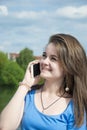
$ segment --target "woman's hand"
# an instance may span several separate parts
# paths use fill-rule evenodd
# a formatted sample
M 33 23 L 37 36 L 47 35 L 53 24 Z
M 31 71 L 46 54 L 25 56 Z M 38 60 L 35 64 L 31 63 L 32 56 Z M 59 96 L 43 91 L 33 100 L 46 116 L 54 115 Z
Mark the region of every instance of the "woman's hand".
M 38 83 L 40 79 L 40 76 L 33 77 L 32 73 L 31 70 L 32 72 L 31 67 L 33 65 L 39 63 L 39 60 L 35 60 L 29 63 L 27 68 L 26 71 L 24 78 L 22 82 L 22 83 L 27 84 L 28 87 L 29 85 L 29 89 L 34 85 Z
M 39 62 L 40 61 L 37 60 L 30 62 L 26 70 L 26 72 L 23 80 L 20 84 L 16 92 L 13 97 L 8 104 L 4 109 L 0 115 L 0 130 L 16 130 L 16 129 L 19 125 L 23 116 L 24 104 L 25 103 L 24 100 L 26 95 L 29 90 L 31 90 L 31 87 L 39 82 L 40 76 L 38 77 L 33 77 L 31 71 L 31 65 L 35 64 Z

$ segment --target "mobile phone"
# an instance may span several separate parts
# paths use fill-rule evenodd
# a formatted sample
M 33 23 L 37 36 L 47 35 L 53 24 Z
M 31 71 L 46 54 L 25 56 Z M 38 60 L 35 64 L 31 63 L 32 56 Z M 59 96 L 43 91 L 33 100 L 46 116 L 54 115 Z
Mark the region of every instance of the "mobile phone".
M 40 75 L 40 63 L 39 63 L 32 65 L 31 69 L 32 77 L 36 77 L 36 76 Z

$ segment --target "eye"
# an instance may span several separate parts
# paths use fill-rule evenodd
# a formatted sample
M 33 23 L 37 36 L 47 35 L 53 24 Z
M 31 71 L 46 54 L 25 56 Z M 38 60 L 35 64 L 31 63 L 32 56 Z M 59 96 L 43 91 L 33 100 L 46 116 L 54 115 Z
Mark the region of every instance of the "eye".
M 51 60 L 54 61 L 58 61 L 58 59 L 54 57 L 51 57 Z
M 42 56 L 42 58 L 46 59 L 45 58 L 47 57 L 45 53 L 43 53 Z

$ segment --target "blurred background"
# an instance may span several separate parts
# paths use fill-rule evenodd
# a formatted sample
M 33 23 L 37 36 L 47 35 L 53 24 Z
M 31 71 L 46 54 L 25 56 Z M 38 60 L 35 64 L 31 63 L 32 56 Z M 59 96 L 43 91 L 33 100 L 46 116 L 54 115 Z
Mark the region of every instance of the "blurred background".
M 48 41 L 50 35 L 57 33 L 66 33 L 70 34 L 74 36 L 79 40 L 86 52 L 87 54 L 87 0 L 74 0 L 76 1 L 70 0 L 62 0 L 64 1 L 58 0 L 8 0 L 0 0 L 0 113 L 3 108 L 9 101 L 12 96 L 16 90 L 18 86 L 18 84 L 23 78 L 27 64 L 32 60 L 40 58 L 41 55 L 44 48 Z

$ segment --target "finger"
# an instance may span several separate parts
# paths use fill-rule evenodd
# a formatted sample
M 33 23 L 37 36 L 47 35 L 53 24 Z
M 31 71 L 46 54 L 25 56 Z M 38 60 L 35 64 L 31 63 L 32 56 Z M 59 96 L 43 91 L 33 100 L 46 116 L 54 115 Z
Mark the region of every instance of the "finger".
M 31 66 L 40 62 L 40 60 L 35 60 L 31 62 L 28 64 L 28 68 L 30 71 Z

